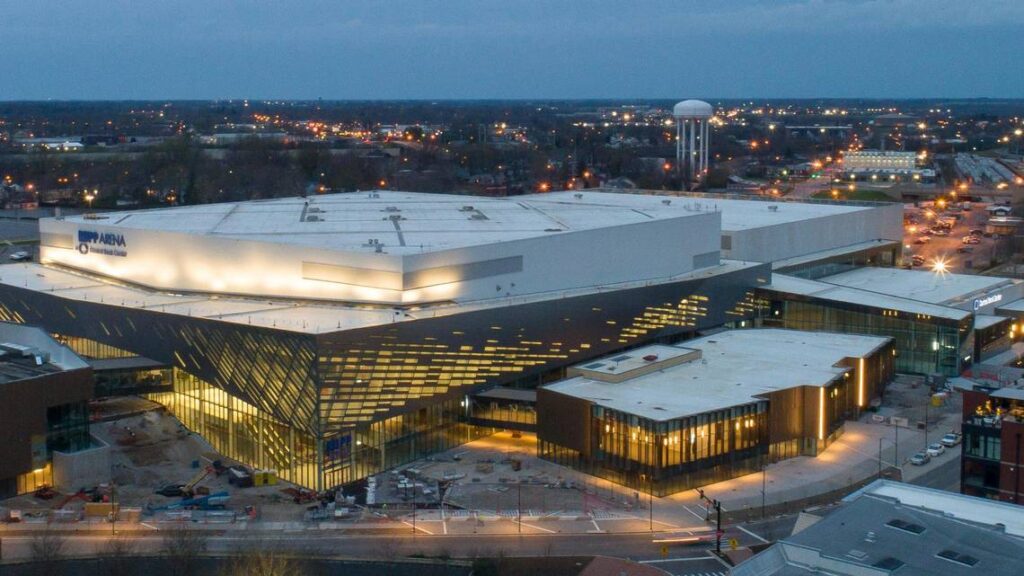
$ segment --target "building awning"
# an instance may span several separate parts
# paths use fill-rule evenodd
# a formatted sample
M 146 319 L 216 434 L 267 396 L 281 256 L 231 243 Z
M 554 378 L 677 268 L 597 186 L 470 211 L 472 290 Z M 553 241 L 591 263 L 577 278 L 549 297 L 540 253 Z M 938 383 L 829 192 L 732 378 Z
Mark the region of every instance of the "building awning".
M 163 363 L 140 356 L 131 356 L 133 357 L 102 359 L 87 359 L 88 364 L 92 367 L 94 371 L 137 370 L 144 370 L 166 368 L 171 368 L 169 364 Z
M 518 389 L 503 387 L 498 387 L 480 393 L 474 394 L 474 397 L 495 400 L 510 400 L 535 404 L 537 396 L 536 390 Z

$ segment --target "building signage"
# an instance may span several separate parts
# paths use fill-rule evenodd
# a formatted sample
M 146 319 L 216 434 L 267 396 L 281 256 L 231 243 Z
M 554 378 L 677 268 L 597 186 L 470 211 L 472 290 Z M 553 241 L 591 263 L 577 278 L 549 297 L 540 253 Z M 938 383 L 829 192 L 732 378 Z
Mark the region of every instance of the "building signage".
M 117 256 L 122 257 L 127 256 L 125 236 L 119 233 L 90 231 L 91 230 L 78 230 L 78 251 L 83 254 L 95 253 L 110 256 Z
M 1002 299 L 1002 294 L 997 294 L 983 298 L 973 300 L 973 310 L 977 311 L 981 308 L 1001 301 Z

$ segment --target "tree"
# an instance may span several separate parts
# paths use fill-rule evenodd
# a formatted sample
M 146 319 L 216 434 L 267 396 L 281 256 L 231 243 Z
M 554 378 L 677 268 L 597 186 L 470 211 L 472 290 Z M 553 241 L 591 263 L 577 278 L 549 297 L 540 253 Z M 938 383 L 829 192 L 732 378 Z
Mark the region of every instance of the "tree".
M 103 572 L 109 576 L 130 576 L 136 573 L 136 567 L 132 557 L 135 553 L 135 547 L 133 542 L 129 539 L 123 536 L 119 536 L 112 539 L 105 544 L 99 552 L 102 564 Z
M 189 576 L 195 572 L 200 556 L 206 552 L 208 543 L 208 534 L 202 530 L 197 530 L 186 525 L 179 525 L 164 531 L 161 549 L 162 554 L 168 561 L 170 572 L 173 576 Z
M 220 572 L 222 576 L 297 576 L 307 573 L 305 562 L 266 548 L 253 546 L 244 552 L 233 557 L 223 566 Z
M 61 563 L 64 557 L 64 548 L 67 540 L 63 535 L 54 530 L 48 522 L 45 529 L 33 535 L 30 547 L 31 567 L 31 573 L 41 576 L 58 576 L 63 572 Z

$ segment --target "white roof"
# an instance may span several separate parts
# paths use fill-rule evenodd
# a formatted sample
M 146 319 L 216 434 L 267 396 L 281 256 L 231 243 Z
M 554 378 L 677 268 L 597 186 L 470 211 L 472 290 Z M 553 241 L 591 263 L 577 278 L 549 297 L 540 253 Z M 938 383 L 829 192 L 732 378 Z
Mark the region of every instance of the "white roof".
M 970 316 L 968 311 L 875 292 L 833 284 L 822 281 L 805 279 L 774 273 L 772 277 L 772 283 L 764 289 L 807 296 L 820 299 L 884 309 L 889 309 L 914 314 L 920 314 L 953 320 L 961 320 Z
M 956 304 L 975 295 L 1014 284 L 1013 280 L 997 277 L 945 273 L 941 274 L 929 271 L 909 270 L 897 268 L 865 267 L 823 278 L 823 282 L 934 304 Z
M 689 99 L 676 103 L 673 108 L 673 116 L 678 117 L 685 117 L 690 118 L 694 117 L 701 118 L 706 118 L 710 117 L 714 114 L 712 105 L 704 101 L 693 99 Z
M 955 519 L 993 526 L 1002 524 L 1007 535 L 1024 536 L 1024 507 L 1017 505 L 980 498 L 904 483 L 885 480 L 879 480 L 846 497 L 843 501 L 849 501 L 863 494 L 871 494 L 892 498 L 905 505 L 937 511 Z
M 658 421 L 678 418 L 755 402 L 757 398 L 771 392 L 799 386 L 825 386 L 849 370 L 835 365 L 847 357 L 865 357 L 890 340 L 882 337 L 773 329 L 748 329 L 727 331 L 682 343 L 677 348 L 684 350 L 701 350 L 702 359 L 671 366 L 616 383 L 593 380 L 580 375 L 548 386 L 549 390 L 590 401 L 604 407 Z M 610 356 L 604 362 L 624 356 L 642 357 L 651 353 L 665 358 L 664 346 L 654 345 Z M 601 362 L 595 359 L 580 367 Z
M 572 195 L 533 195 L 510 198 L 500 198 L 388 191 L 375 191 L 177 207 L 100 214 L 101 220 L 80 215 L 67 217 L 65 221 L 87 225 L 115 226 L 130 229 L 165 231 L 359 252 L 374 252 L 375 248 L 368 240 L 375 239 L 386 246 L 389 254 L 416 254 L 454 248 L 489 244 L 576 231 L 683 217 L 693 213 L 654 202 L 642 213 L 626 206 L 608 202 L 581 201 Z M 598 198 L 593 194 L 587 194 L 588 199 Z
M 718 198 L 707 195 L 690 195 L 668 192 L 660 194 L 649 191 L 639 191 L 635 193 L 625 193 L 618 191 L 588 190 L 582 193 L 584 202 L 608 206 L 622 207 L 644 212 L 665 210 L 678 213 L 697 212 L 721 212 L 723 233 L 771 226 L 848 213 L 874 210 L 877 206 L 865 206 L 848 204 L 726 198 Z M 578 194 L 568 191 L 526 196 L 520 198 L 533 198 L 540 196 L 551 200 L 568 201 Z

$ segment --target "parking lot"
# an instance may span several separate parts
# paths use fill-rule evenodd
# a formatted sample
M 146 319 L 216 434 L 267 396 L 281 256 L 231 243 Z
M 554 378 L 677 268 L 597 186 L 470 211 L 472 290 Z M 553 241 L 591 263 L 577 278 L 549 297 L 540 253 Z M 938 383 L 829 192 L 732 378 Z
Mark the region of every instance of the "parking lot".
M 1007 258 L 1008 240 L 982 235 L 988 216 L 985 203 L 972 202 L 969 210 L 953 209 L 949 206 L 944 210 L 927 203 L 917 206 L 909 206 L 905 209 L 904 246 L 905 261 L 919 267 L 933 268 L 937 265 L 951 272 L 971 272 L 990 268 L 993 260 Z M 941 219 L 953 224 L 943 231 L 937 224 Z M 971 236 L 971 230 L 975 231 L 973 244 L 966 244 L 963 238 Z

